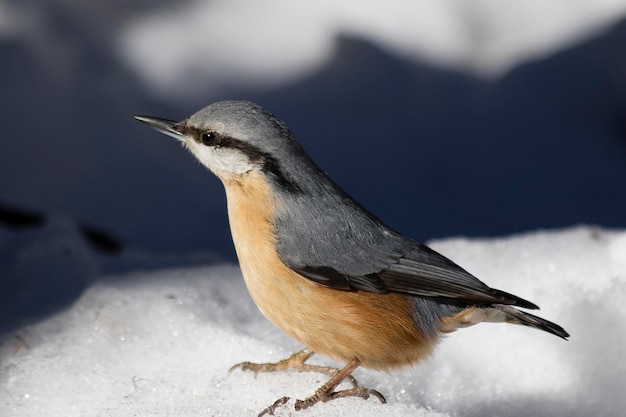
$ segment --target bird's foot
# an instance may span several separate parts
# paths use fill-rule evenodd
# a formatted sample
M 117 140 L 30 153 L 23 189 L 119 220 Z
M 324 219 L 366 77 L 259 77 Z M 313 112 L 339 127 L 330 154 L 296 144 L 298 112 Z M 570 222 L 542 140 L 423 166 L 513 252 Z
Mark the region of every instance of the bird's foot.
M 229 374 L 237 369 L 244 371 L 253 371 L 256 378 L 259 372 L 275 372 L 290 369 L 300 372 L 315 372 L 330 375 L 336 375 L 340 370 L 337 368 L 315 365 L 305 364 L 305 362 L 316 353 L 307 348 L 292 355 L 288 358 L 274 363 L 262 363 L 242 362 L 231 367 L 228 372 Z M 354 388 L 358 387 L 358 383 L 351 374 L 345 377 L 351 384 Z
M 361 363 L 357 360 L 353 360 L 342 369 L 334 373 L 334 375 L 311 396 L 303 400 L 296 400 L 295 405 L 295 410 L 298 411 L 308 408 L 320 402 L 327 402 L 334 399 L 348 397 L 357 397 L 367 399 L 371 396 L 378 398 L 383 404 L 387 402 L 383 395 L 378 391 L 364 387 L 355 385 L 349 389 L 338 391 L 334 389 L 345 379 L 349 376 L 353 370 L 357 368 Z M 259 414 L 259 417 L 266 415 L 273 415 L 276 408 L 285 404 L 289 401 L 289 397 L 282 397 L 266 408 Z
M 357 397 L 367 399 L 371 396 L 378 398 L 383 404 L 386 403 L 384 396 L 379 392 L 375 390 L 360 386 L 340 391 L 322 392 L 319 390 L 313 395 L 303 400 L 296 400 L 295 405 L 295 410 L 298 411 L 308 408 L 319 402 L 326 402 L 334 399 L 348 397 Z

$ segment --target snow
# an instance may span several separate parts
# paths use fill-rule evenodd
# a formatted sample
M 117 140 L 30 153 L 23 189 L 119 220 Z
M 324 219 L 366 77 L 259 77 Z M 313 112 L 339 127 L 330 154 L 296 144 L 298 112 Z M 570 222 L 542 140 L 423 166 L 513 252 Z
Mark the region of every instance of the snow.
M 228 373 L 230 366 L 242 361 L 277 361 L 302 347 L 265 321 L 249 298 L 236 265 L 220 263 L 162 268 L 147 265 L 144 258 L 128 252 L 120 258 L 105 258 L 93 253 L 67 219 L 54 221 L 38 231 L 0 231 L 0 250 L 9 255 L 0 265 L 0 273 L 31 282 L 63 287 L 70 282 L 86 282 L 87 289 L 64 309 L 7 332 L 0 339 L 0 416 L 167 416 L 253 416 L 284 394 L 297 399 L 311 394 L 325 380 L 322 375 L 287 372 L 254 376 L 240 371 Z M 573 336 L 567 342 L 548 334 L 519 326 L 484 324 L 454 333 L 444 340 L 434 357 L 418 366 L 389 374 L 359 368 L 354 375 L 362 384 L 383 392 L 389 403 L 383 406 L 375 399 L 340 399 L 294 414 L 291 402 L 276 415 L 379 416 L 619 416 L 625 408 L 626 364 L 622 359 L 626 336 L 626 231 L 580 226 L 567 229 L 535 232 L 494 239 L 455 238 L 429 242 L 432 247 L 459 263 L 493 287 L 504 289 L 540 304 L 541 316 L 563 325 Z M 320 356 L 314 362 L 338 365 Z
M 577 0 L 573 6 L 572 0 L 519 0 L 503 2 L 481 0 L 377 1 L 365 3 L 357 1 L 296 3 L 285 0 L 258 2 L 246 0 L 223 0 L 211 2 L 191 1 L 177 7 L 157 9 L 128 20 L 117 40 L 124 59 L 154 91 L 170 100 L 179 95 L 187 96 L 199 90 L 204 94 L 217 84 L 259 86 L 283 85 L 311 74 L 331 58 L 337 35 L 345 34 L 368 40 L 392 52 L 418 62 L 427 61 L 446 68 L 453 68 L 485 76 L 499 75 L 524 62 L 546 56 L 597 34 L 612 24 L 626 12 L 626 3 L 622 0 Z

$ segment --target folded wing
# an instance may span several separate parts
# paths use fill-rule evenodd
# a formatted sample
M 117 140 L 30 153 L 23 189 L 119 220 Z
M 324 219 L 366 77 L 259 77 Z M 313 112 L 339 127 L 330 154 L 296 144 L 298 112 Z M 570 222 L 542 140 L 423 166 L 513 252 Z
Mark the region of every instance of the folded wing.
M 495 304 L 511 305 L 531 309 L 539 309 L 535 304 L 514 295 L 489 287 L 472 275 L 448 259 L 422 244 L 412 242 L 411 249 L 400 254 L 396 257 L 395 261 L 387 265 L 375 266 L 370 273 L 352 274 L 348 271 L 342 271 L 327 265 L 307 265 L 289 266 L 297 273 L 321 285 L 342 290 L 359 290 L 377 293 L 395 292 L 436 299 L 448 300 L 470 304 L 486 305 Z

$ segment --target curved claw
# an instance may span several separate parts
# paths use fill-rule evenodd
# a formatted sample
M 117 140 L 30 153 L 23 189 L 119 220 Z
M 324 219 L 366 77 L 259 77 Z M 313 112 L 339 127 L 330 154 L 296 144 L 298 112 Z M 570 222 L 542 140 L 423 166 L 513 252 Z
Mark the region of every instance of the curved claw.
M 386 404 L 386 400 L 385 398 L 379 391 L 371 389 L 368 389 L 369 393 L 367 394 L 372 395 L 378 399 L 379 399 L 382 404 Z
M 242 371 L 253 371 L 254 373 L 254 377 L 256 378 L 259 372 L 258 365 L 254 363 L 248 362 L 241 362 L 241 363 L 233 365 L 228 371 L 228 375 L 230 375 L 234 370 L 239 369 Z
M 274 412 L 276 408 L 283 405 L 288 402 L 290 398 L 288 397 L 282 397 L 274 402 L 273 404 L 262 410 L 258 417 L 261 417 L 267 414 L 272 415 L 274 415 Z

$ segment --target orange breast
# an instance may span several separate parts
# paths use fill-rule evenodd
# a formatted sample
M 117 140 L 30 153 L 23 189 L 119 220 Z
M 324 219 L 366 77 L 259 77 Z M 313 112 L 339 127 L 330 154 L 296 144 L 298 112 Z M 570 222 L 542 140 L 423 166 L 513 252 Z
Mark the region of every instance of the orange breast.
M 314 351 L 342 362 L 359 359 L 365 367 L 377 369 L 389 369 L 413 363 L 428 356 L 436 343 L 435 339 L 425 337 L 415 324 L 409 298 L 400 294 L 381 295 L 365 292 L 352 292 L 336 290 L 320 286 L 295 273 L 280 261 L 275 249 L 272 222 L 275 206 L 270 189 L 262 174 L 254 171 L 234 180 L 225 181 L 228 203 L 228 209 L 232 235 L 245 282 L 252 298 L 262 313 L 272 322 L 286 333 Z

